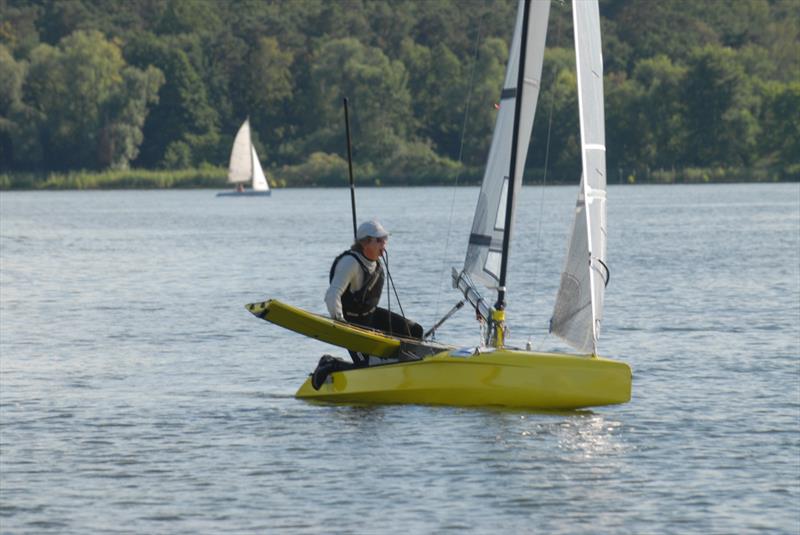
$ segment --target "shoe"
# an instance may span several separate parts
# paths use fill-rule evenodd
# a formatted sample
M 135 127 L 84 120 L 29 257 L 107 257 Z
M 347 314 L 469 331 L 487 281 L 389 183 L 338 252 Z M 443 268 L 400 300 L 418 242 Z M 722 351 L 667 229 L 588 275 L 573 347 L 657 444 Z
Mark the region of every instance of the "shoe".
M 314 390 L 319 390 L 326 380 L 330 372 L 329 367 L 325 366 L 318 366 L 312 374 L 311 380 L 311 384 Z
M 312 386 L 315 390 L 319 390 L 326 380 L 328 376 L 334 369 L 333 363 L 337 360 L 330 355 L 323 355 L 320 360 L 317 367 L 312 374 L 311 381 Z

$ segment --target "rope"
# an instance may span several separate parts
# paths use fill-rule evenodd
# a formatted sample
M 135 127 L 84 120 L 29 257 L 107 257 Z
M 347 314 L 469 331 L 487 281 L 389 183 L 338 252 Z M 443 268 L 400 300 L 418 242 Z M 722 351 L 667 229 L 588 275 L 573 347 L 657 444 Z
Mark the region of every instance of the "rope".
M 406 326 L 408 329 L 408 321 L 401 304 L 397 290 L 389 269 L 388 253 L 385 249 L 383 252 L 383 258 L 386 269 L 387 279 L 387 309 L 390 313 L 389 328 L 389 334 L 392 335 L 391 314 L 391 295 L 390 288 L 394 293 L 401 315 L 406 322 Z M 404 335 L 411 336 L 410 328 Z
M 387 278 L 387 309 L 390 318 L 388 331 L 391 336 L 393 334 L 392 330 L 391 313 L 391 295 L 390 288 L 393 284 L 392 282 L 388 264 L 388 254 L 384 249 L 383 254 L 383 258 L 384 264 L 386 268 Z M 399 304 L 399 298 L 398 301 Z

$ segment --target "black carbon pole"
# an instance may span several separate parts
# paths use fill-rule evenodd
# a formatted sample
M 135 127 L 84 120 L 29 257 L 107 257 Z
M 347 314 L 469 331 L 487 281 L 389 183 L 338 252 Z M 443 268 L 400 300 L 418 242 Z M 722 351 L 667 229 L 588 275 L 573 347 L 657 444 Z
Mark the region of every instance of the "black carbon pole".
M 518 146 L 519 128 L 525 72 L 526 53 L 528 34 L 528 25 L 530 6 L 530 0 L 525 0 L 524 6 L 517 83 L 515 101 L 514 127 L 512 136 L 511 159 L 509 173 L 509 180 L 507 192 L 506 207 L 499 282 L 498 298 L 494 308 L 498 310 L 505 310 L 505 292 L 506 276 L 509 252 L 511 227 L 513 219 L 513 210 L 515 193 L 515 180 Z
M 346 128 L 347 154 L 348 160 L 351 201 L 353 228 L 354 241 L 357 241 L 357 224 L 355 198 L 354 180 L 353 173 L 352 161 L 351 140 L 348 107 L 348 98 L 345 97 L 343 100 Z

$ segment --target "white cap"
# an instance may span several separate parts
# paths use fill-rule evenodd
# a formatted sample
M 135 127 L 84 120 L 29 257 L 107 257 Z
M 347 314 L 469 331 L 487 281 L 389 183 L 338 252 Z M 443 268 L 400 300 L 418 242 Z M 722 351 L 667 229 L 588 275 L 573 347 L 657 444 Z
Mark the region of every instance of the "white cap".
M 373 220 L 364 222 L 358 227 L 356 235 L 357 240 L 361 240 L 368 237 L 379 238 L 383 238 L 389 236 L 389 234 L 384 228 L 378 220 L 374 219 Z

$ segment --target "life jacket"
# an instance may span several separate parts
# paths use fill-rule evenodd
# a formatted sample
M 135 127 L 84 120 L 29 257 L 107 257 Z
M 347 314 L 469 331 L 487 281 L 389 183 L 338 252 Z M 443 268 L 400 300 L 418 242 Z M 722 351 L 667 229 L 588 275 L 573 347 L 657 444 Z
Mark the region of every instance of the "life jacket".
M 364 278 L 364 283 L 358 291 L 352 292 L 349 285 L 345 290 L 341 297 L 342 308 L 344 313 L 354 316 L 365 316 L 369 314 L 376 308 L 379 303 L 384 283 L 384 272 L 379 262 L 374 272 L 370 273 L 368 269 L 356 253 L 348 249 L 336 257 L 331 266 L 329 276 L 329 282 L 332 281 L 337 264 L 346 255 L 352 256 L 355 259 L 362 270 Z

